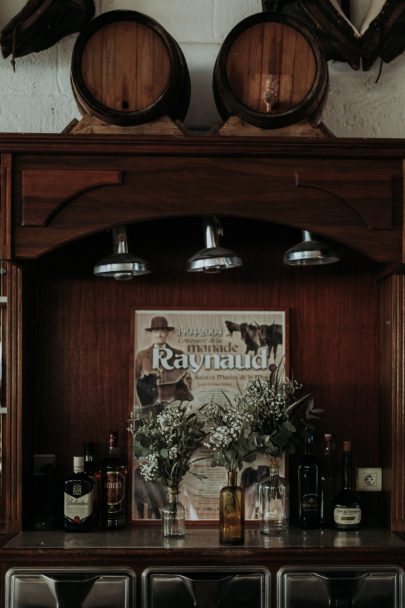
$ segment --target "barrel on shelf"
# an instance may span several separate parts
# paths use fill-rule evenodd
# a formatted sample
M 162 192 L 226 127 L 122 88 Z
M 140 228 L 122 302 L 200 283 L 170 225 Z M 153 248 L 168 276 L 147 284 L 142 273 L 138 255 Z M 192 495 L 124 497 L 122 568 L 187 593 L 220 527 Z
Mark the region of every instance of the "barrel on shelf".
M 230 116 L 236 115 L 246 122 L 261 128 L 277 128 L 286 126 L 305 119 L 316 122 L 322 110 L 328 90 L 328 73 L 327 64 L 316 37 L 297 19 L 285 14 L 274 12 L 265 12 L 253 15 L 242 21 L 229 33 L 222 46 L 215 65 L 213 82 L 215 99 L 220 115 L 224 120 Z
M 190 100 L 190 80 L 185 58 L 178 44 L 160 24 L 146 15 L 131 10 L 117 10 L 104 13 L 92 21 L 89 25 L 79 36 L 74 47 L 71 68 L 71 80 L 73 92 L 79 108 L 82 114 L 91 114 L 106 122 L 124 126 L 141 124 L 168 114 L 173 120 L 184 120 Z

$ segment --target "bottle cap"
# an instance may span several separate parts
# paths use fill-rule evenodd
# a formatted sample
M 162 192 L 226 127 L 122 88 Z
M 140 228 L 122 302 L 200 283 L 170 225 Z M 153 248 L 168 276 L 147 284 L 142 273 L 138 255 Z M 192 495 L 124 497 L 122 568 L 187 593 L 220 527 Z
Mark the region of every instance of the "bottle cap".
M 351 450 L 351 442 L 349 441 L 344 441 L 343 444 L 343 448 L 344 452 L 350 452 Z
M 330 440 L 332 438 L 332 434 L 328 433 L 326 433 L 325 432 L 324 437 L 326 440 Z
M 83 472 L 84 470 L 84 457 L 82 456 L 74 456 L 73 461 L 73 468 L 74 472 Z

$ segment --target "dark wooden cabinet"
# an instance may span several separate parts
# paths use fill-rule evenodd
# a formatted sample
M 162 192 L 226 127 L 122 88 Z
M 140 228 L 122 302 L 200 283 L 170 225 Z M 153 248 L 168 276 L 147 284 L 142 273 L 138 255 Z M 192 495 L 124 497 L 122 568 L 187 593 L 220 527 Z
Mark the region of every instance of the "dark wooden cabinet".
M 1 247 L 4 270 L 3 293 L 9 300 L 2 309 L 3 401 L 8 413 L 2 415 L 2 488 L 0 522 L 5 536 L 29 529 L 31 460 L 34 453 L 55 453 L 62 474 L 68 473 L 72 457 L 87 439 L 104 445 L 110 428 L 119 428 L 125 438 L 126 421 L 131 407 L 131 312 L 138 307 L 287 308 L 289 317 L 289 351 L 291 367 L 325 411 L 318 425 L 320 432 L 333 432 L 339 445 L 344 438 L 352 440 L 356 466 L 381 466 L 384 473 L 384 492 L 362 496 L 367 524 L 390 535 L 391 540 L 374 548 L 369 536 L 361 537 L 360 547 L 322 546 L 322 537 L 309 550 L 304 539 L 270 554 L 261 544 L 223 550 L 213 544 L 202 552 L 194 545 L 167 552 L 163 545 L 148 550 L 125 545 L 104 551 L 90 542 L 88 547 L 15 546 L 0 550 L 3 569 L 35 559 L 42 565 L 68 556 L 69 563 L 97 563 L 109 560 L 116 565 L 136 565 L 135 570 L 167 563 L 168 556 L 181 564 L 190 561 L 270 565 L 273 572 L 284 564 L 305 561 L 308 550 L 316 561 L 332 560 L 402 564 L 405 560 L 403 544 L 393 533 L 405 532 L 405 450 L 404 363 L 403 194 L 405 141 L 323 140 L 199 137 L 181 139 L 120 136 L 0 136 L 1 170 Z M 212 213 L 223 218 L 224 244 L 243 256 L 243 267 L 217 275 L 196 275 L 185 271 L 186 259 L 203 246 L 200 216 Z M 110 227 L 128 224 L 130 250 L 151 262 L 153 273 L 124 284 L 93 277 L 93 264 L 112 251 Z M 342 260 L 331 267 L 291 268 L 282 265 L 282 253 L 299 240 L 301 228 L 332 241 Z M 293 458 L 290 464 L 292 475 L 296 464 Z

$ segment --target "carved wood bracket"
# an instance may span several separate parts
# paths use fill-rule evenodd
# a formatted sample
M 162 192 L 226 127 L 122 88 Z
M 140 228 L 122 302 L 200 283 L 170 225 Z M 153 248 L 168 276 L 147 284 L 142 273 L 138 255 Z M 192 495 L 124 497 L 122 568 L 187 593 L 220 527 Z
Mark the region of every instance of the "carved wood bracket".
M 72 200 L 81 194 L 104 186 L 122 184 L 122 171 L 95 170 L 57 170 L 47 169 L 45 170 L 23 170 L 22 177 L 23 198 L 22 205 L 22 226 L 47 226 L 54 217 Z
M 320 171 L 314 172 L 296 171 L 296 186 L 300 188 L 307 188 L 316 190 L 327 194 L 336 200 L 338 204 L 345 206 L 371 230 L 391 230 L 393 226 L 393 197 L 392 176 L 388 174 L 368 173 L 348 174 L 347 171 L 334 169 L 333 173 Z

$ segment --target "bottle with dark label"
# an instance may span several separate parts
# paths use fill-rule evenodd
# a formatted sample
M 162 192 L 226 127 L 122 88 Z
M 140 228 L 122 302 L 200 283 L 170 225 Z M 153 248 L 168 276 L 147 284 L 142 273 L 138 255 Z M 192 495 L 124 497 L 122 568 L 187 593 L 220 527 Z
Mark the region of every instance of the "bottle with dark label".
M 352 466 L 351 441 L 344 441 L 343 446 L 342 486 L 342 489 L 333 502 L 333 523 L 335 528 L 339 530 L 358 530 L 361 523 L 362 513 L 359 500 L 352 488 Z
M 120 456 L 118 444 L 118 432 L 111 432 L 109 436 L 109 450 L 107 458 L 104 461 L 102 466 L 101 481 L 102 503 L 102 527 L 109 529 L 116 529 L 125 527 L 126 523 L 126 490 L 127 472 L 126 461 Z
M 84 457 L 74 457 L 73 462 L 73 474 L 64 482 L 64 526 L 66 531 L 81 531 L 86 532 L 92 530 L 94 523 L 94 507 L 93 494 L 94 486 L 93 481 L 84 471 Z
M 335 483 L 332 459 L 332 453 L 334 446 L 332 435 L 329 432 L 323 435 L 323 442 L 321 468 L 321 526 L 327 527 L 332 525 L 332 504 L 335 493 L 334 487 Z
M 299 524 L 301 528 L 305 530 L 320 528 L 320 511 L 321 495 L 320 464 L 314 453 L 314 437 L 313 433 L 309 433 L 306 438 L 305 443 L 305 452 L 298 469 L 299 514 Z
M 84 443 L 84 470 L 87 475 L 93 480 L 94 510 L 94 524 L 97 525 L 99 524 L 100 514 L 100 477 L 101 475 L 100 468 L 96 461 L 94 452 L 95 452 L 93 443 Z

